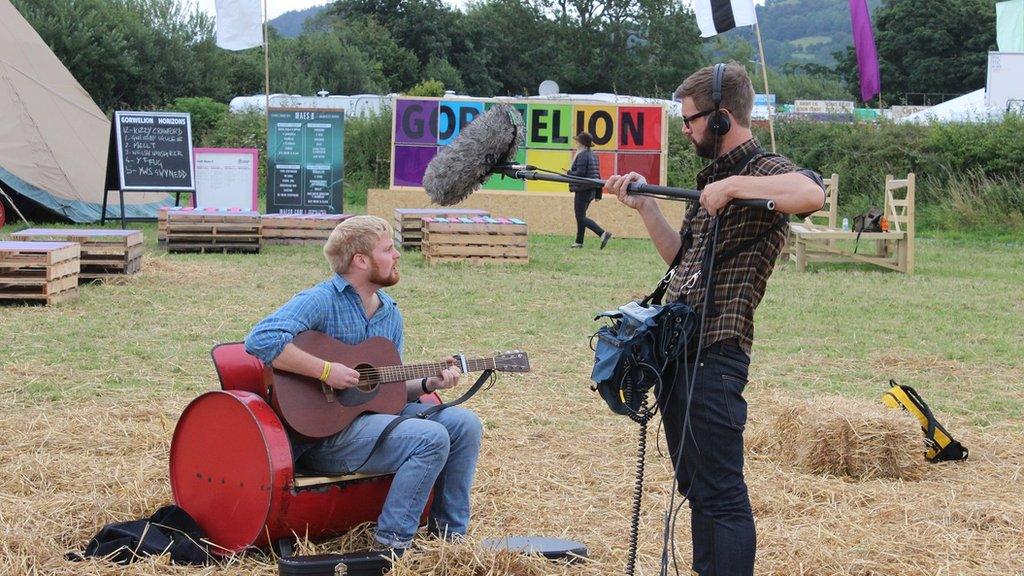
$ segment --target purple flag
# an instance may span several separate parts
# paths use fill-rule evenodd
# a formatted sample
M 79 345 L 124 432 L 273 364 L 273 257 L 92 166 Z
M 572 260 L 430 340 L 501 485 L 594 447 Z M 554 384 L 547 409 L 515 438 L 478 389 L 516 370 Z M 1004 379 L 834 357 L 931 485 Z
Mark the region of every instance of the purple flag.
M 870 15 L 867 4 L 867 0 L 849 0 L 854 44 L 858 65 L 862 101 L 867 101 L 880 92 L 880 74 Z

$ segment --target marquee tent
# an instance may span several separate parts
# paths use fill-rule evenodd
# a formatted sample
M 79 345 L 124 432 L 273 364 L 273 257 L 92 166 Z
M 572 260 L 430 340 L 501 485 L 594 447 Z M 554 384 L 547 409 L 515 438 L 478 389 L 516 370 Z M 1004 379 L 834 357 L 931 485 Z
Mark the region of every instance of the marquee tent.
M 110 129 L 110 121 L 37 33 L 8 0 L 0 0 L 0 182 L 22 208 L 42 208 L 58 217 L 78 223 L 98 222 L 101 214 Z M 125 196 L 127 217 L 154 217 L 159 206 L 171 203 L 170 195 L 162 193 L 133 193 Z M 120 214 L 117 193 L 112 193 L 108 207 L 108 217 Z
M 899 122 L 923 124 L 931 122 L 945 123 L 954 122 L 964 122 L 975 123 L 1001 120 L 1004 111 L 994 108 L 988 107 L 985 102 L 985 89 L 978 90 L 904 117 Z

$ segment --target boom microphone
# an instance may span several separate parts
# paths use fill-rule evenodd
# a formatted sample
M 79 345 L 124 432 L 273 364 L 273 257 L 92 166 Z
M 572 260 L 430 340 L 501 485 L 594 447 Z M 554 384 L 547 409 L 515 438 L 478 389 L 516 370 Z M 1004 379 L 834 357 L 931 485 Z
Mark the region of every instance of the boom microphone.
M 496 104 L 463 128 L 458 136 L 450 145 L 443 147 L 427 166 L 423 179 L 423 185 L 427 194 L 436 205 L 449 206 L 459 203 L 480 187 L 497 165 L 505 165 L 515 158 L 517 148 L 524 139 L 524 130 L 521 116 L 515 108 L 507 104 Z
M 427 166 L 423 179 L 423 185 L 432 202 L 444 206 L 458 204 L 479 188 L 490 174 L 498 173 L 510 178 L 568 183 L 587 183 L 604 187 L 605 180 L 565 175 L 538 169 L 534 166 L 514 164 L 517 147 L 525 140 L 521 114 L 509 104 L 497 104 L 480 115 L 462 129 L 459 135 L 450 145 L 443 147 Z M 699 201 L 701 191 L 648 184 L 633 183 L 628 186 L 629 193 L 658 197 L 673 200 Z M 774 201 L 755 199 L 732 200 L 731 204 L 774 210 Z

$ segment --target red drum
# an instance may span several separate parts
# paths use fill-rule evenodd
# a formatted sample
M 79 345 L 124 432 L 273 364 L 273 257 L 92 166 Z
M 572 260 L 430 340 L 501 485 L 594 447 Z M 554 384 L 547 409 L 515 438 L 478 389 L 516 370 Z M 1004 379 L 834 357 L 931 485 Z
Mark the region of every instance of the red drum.
M 229 555 L 252 546 L 262 547 L 297 535 L 317 539 L 342 533 L 364 522 L 377 520 L 390 486 L 391 475 L 314 484 L 301 488 L 296 485 L 290 446 L 284 426 L 269 405 L 255 393 L 237 390 L 207 392 L 190 402 L 177 423 L 170 451 L 170 480 L 175 502 L 195 519 L 213 545 L 213 553 Z

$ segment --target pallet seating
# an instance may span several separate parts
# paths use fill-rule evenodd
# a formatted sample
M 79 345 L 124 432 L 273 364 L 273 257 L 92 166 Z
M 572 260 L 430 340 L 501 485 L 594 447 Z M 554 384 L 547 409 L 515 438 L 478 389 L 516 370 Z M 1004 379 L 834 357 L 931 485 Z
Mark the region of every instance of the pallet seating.
M 470 261 L 484 263 L 528 263 L 527 222 L 517 219 L 483 217 L 439 218 L 423 218 L 423 254 L 428 264 L 455 261 Z
M 166 245 L 168 252 L 244 252 L 259 253 L 261 246 L 261 216 L 258 212 L 235 209 L 195 208 L 172 208 L 167 211 L 167 238 Z
M 157 242 L 159 246 L 164 246 L 166 242 L 167 230 L 167 215 L 171 207 L 163 206 L 157 209 Z
M 898 179 L 886 174 L 884 189 L 884 215 L 889 221 L 889 230 L 882 232 L 864 232 L 859 235 L 860 247 L 867 251 L 872 240 L 875 246 L 874 253 L 863 253 L 839 246 L 838 241 L 858 240 L 858 232 L 846 232 L 830 227 L 821 227 L 804 223 L 790 225 L 795 248 L 791 251 L 791 259 L 795 261 L 798 271 L 805 271 L 809 260 L 828 261 L 861 262 L 872 264 L 908 274 L 913 274 L 914 263 L 915 209 L 915 173 L 909 173 L 906 178 Z
M 310 244 L 323 245 L 337 224 L 351 217 L 349 214 L 264 214 L 262 218 L 262 237 L 264 242 L 268 244 L 294 244 L 305 245 Z
M 53 241 L 76 242 L 81 245 L 81 268 L 78 280 L 101 280 L 119 276 L 136 274 L 141 270 L 143 250 L 143 232 L 138 230 L 96 229 L 61 229 L 32 228 L 11 234 L 12 239 L 30 241 Z
M 423 235 L 423 229 L 422 218 L 427 217 L 453 218 L 464 217 L 485 217 L 491 215 L 486 210 L 470 209 L 459 209 L 441 208 L 437 209 L 423 208 L 395 208 L 394 215 L 395 243 L 399 248 L 412 250 L 419 249 Z
M 80 244 L 72 242 L 46 242 L 2 241 L 0 245 L 0 300 L 26 300 L 39 301 L 47 305 L 63 302 L 77 298 L 80 266 Z

